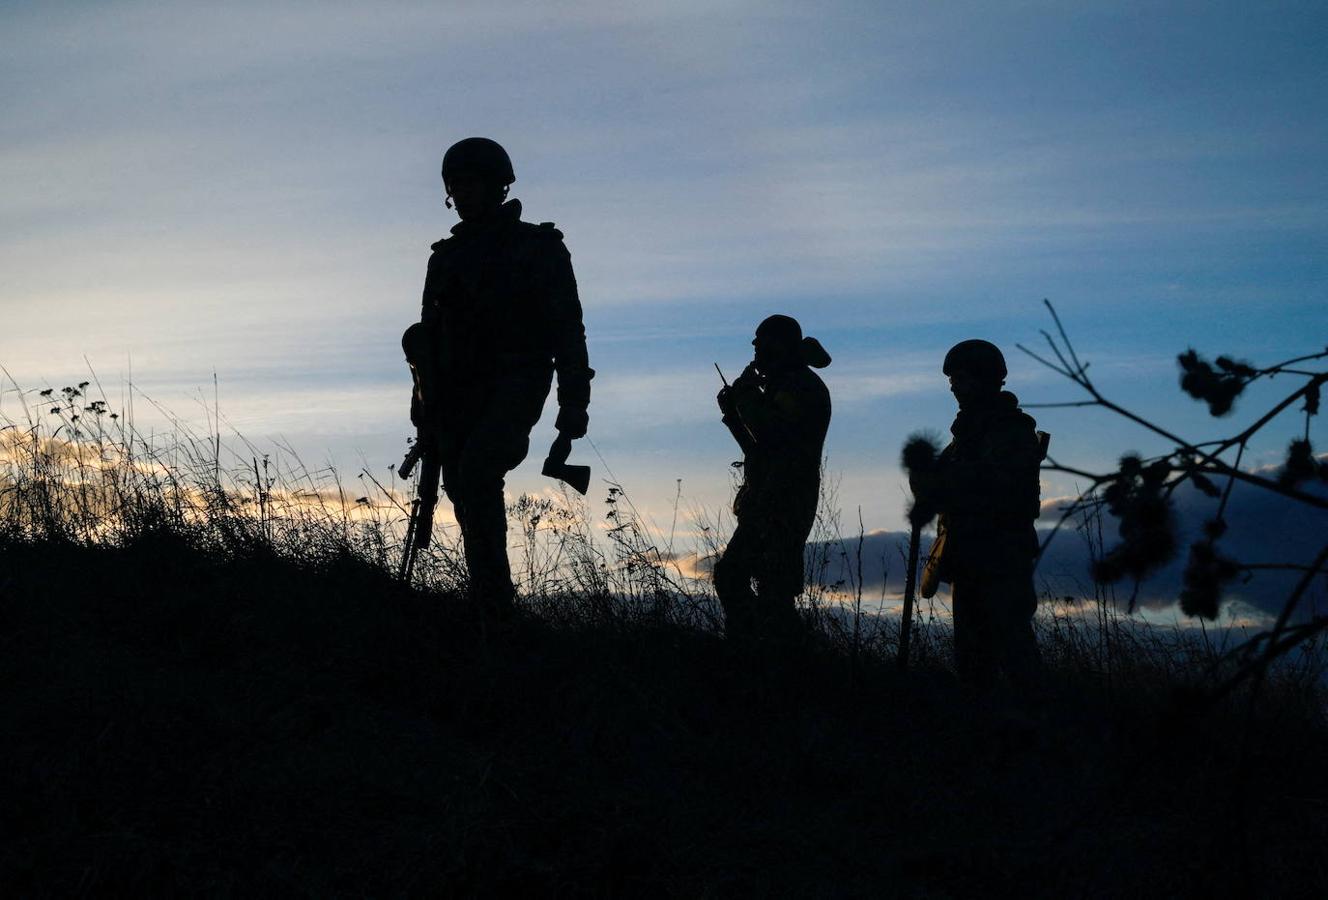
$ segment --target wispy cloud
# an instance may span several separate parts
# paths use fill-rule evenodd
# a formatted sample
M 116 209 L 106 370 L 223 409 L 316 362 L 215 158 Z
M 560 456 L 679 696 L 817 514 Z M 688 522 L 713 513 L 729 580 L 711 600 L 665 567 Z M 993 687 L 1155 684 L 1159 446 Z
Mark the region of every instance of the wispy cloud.
M 1226 344 L 1238 317 L 1257 303 L 1266 344 L 1302 340 L 1322 298 L 1322 232 L 1328 221 L 1328 103 L 1322 90 L 1321 13 L 1293 4 L 1254 8 L 1231 3 L 1122 9 L 1118 4 L 986 4 L 701 2 L 247 4 L 201 6 L 128 3 L 8 6 L 0 14 L 0 181 L 1 362 L 34 385 L 81 371 L 84 353 L 102 373 L 128 367 L 188 393 L 216 370 L 247 428 L 277 434 L 297 425 L 315 456 L 328 447 L 395 451 L 400 330 L 415 316 L 428 245 L 450 226 L 436 174 L 440 150 L 457 137 L 486 132 L 508 143 L 530 219 L 555 219 L 568 235 L 587 311 L 596 380 L 593 433 L 623 470 L 707 473 L 731 452 L 714 416 L 711 361 L 741 366 L 755 322 L 773 310 L 797 314 L 837 357 L 828 373 L 838 411 L 829 446 L 872 515 L 896 521 L 896 446 L 916 426 L 944 427 L 953 407 L 934 365 L 950 342 L 979 333 L 1005 345 L 1036 339 L 1040 297 L 1050 295 L 1096 345 L 1095 370 L 1127 401 L 1152 402 L 1177 341 Z M 1057 447 L 1102 461 L 1119 453 L 1122 433 L 1047 414 Z M 1017 390 L 1048 391 L 1049 377 L 1012 358 Z

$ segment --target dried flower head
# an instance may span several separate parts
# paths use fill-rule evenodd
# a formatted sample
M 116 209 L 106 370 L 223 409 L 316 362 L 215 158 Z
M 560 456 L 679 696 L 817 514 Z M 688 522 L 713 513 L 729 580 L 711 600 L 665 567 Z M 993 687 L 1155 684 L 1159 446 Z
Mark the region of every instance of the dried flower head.
M 908 437 L 901 451 L 901 464 L 904 469 L 911 472 L 920 471 L 925 471 L 933 467 L 940 452 L 939 442 L 934 434 L 927 432 L 915 432 Z
M 1234 561 L 1218 553 L 1210 541 L 1200 541 L 1191 546 L 1188 562 L 1183 575 L 1183 586 L 1180 596 L 1180 606 L 1186 615 L 1199 616 L 1211 620 L 1217 618 L 1222 589 L 1225 584 L 1238 576 L 1240 568 Z
M 1218 358 L 1215 365 L 1201 358 L 1192 348 L 1178 356 L 1178 362 L 1182 370 L 1180 385 L 1185 392 L 1194 398 L 1207 402 L 1211 415 L 1219 417 L 1231 412 L 1235 400 L 1243 391 L 1250 380 L 1257 375 L 1257 371 L 1246 363 L 1236 361 L 1224 356 Z
M 1196 488 L 1206 495 L 1213 498 L 1217 498 L 1221 496 L 1221 491 L 1214 482 L 1202 473 L 1196 470 L 1191 472 L 1189 476 L 1191 481 Z
M 1313 380 L 1306 388 L 1304 396 L 1304 402 L 1303 411 L 1309 416 L 1313 416 L 1319 414 L 1321 399 L 1321 382 L 1318 380 Z
M 1122 457 L 1116 477 L 1103 492 L 1108 511 L 1119 519 L 1120 542 L 1094 565 L 1094 578 L 1104 582 L 1115 582 L 1127 576 L 1139 580 L 1174 557 L 1177 547 L 1170 501 L 1161 491 L 1171 470 L 1170 464 L 1165 458 L 1145 466 L 1137 455 Z
M 1315 457 L 1311 442 L 1306 439 L 1297 439 L 1290 442 L 1283 467 L 1278 475 L 1278 483 L 1285 487 L 1293 487 L 1300 482 L 1322 476 L 1322 466 Z

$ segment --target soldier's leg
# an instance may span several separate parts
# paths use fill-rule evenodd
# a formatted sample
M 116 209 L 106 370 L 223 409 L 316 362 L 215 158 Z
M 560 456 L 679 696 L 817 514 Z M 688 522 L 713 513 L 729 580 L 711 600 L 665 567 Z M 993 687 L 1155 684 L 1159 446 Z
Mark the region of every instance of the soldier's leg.
M 762 541 L 759 569 L 755 574 L 757 585 L 757 613 L 762 631 L 773 636 L 791 637 L 802 630 L 802 622 L 796 612 L 796 598 L 804 589 L 805 532 L 787 523 L 775 522 L 773 528 L 767 528 Z
M 992 619 L 986 582 L 970 576 L 956 578 L 951 587 L 951 600 L 956 668 L 961 682 L 970 686 L 983 689 L 990 687 L 997 671 L 995 651 L 992 644 L 996 637 L 992 632 Z
M 464 510 L 462 529 L 466 560 L 474 596 L 481 604 L 500 609 L 510 606 L 514 597 L 506 544 L 505 474 L 523 461 L 529 449 L 529 435 L 541 412 L 549 383 L 513 381 L 502 383 L 493 391 L 460 454 L 453 485 L 448 490 L 459 510 Z
M 752 589 L 752 579 L 755 573 L 761 544 L 758 529 L 740 520 L 721 557 L 715 564 L 713 576 L 715 588 L 725 614 L 727 637 L 745 637 L 751 635 L 755 624 L 757 598 Z
M 1016 690 L 1025 695 L 1036 692 L 1041 687 L 1041 665 L 1040 652 L 1032 625 L 1032 619 L 1036 610 L 1037 600 L 1031 573 L 1016 573 L 992 579 L 991 594 L 995 643 L 1000 659 L 1000 663 Z
M 455 488 L 458 481 L 459 463 L 462 449 L 469 434 L 456 427 L 448 431 L 445 436 L 438 439 L 441 459 L 442 490 L 452 505 L 454 517 L 462 534 L 463 546 L 468 517 L 463 498 Z
M 456 453 L 449 458 L 445 456 L 443 469 L 444 485 L 460 529 L 472 595 L 486 602 L 493 592 L 480 584 L 488 567 L 485 549 L 485 528 L 480 524 L 484 519 L 476 512 L 483 511 L 488 487 L 484 482 L 483 474 L 476 472 L 473 464 L 463 468 L 461 463 L 468 440 L 461 440 Z M 497 491 L 501 502 L 501 482 Z

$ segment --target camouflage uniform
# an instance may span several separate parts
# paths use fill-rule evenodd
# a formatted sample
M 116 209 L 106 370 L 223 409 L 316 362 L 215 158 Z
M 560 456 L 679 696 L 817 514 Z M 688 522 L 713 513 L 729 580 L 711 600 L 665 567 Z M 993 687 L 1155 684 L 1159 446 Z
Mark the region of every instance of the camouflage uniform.
M 732 636 L 792 632 L 798 627 L 794 600 L 804 587 L 804 545 L 814 522 L 819 496 L 822 450 L 831 415 L 830 395 L 822 379 L 806 366 L 798 365 L 773 375 L 761 388 L 753 379 L 741 378 L 731 387 L 734 411 L 722 418 L 744 451 L 744 480 L 733 505 L 738 525 L 714 571 L 714 583 L 726 617 L 726 631 Z
M 1018 408 L 1017 397 L 1004 391 L 983 407 L 961 410 L 951 428 L 953 439 L 941 454 L 932 485 L 945 537 L 940 577 L 951 583 L 956 660 L 961 679 L 970 684 L 988 684 L 1001 668 L 1019 689 L 1035 685 L 1040 667 L 1039 653 L 1031 622 L 1037 603 L 1033 582 L 1033 567 L 1039 545 L 1034 524 L 1040 505 L 1039 471 L 1042 452 L 1034 420 Z
M 421 322 L 437 350 L 433 375 L 437 385 L 431 397 L 415 395 L 411 418 L 420 426 L 423 439 L 434 441 L 440 452 L 444 485 L 462 532 L 466 560 L 474 592 L 484 603 L 503 607 L 512 600 L 513 589 L 506 547 L 505 474 L 522 462 L 528 452 L 530 432 L 539 419 L 556 370 L 561 413 L 585 414 L 594 370 L 589 369 L 581 307 L 569 254 L 558 231 L 550 222 L 537 225 L 520 221 L 521 203 L 513 199 L 503 204 L 489 221 L 461 222 L 452 228 L 452 236 L 433 244 L 424 290 Z

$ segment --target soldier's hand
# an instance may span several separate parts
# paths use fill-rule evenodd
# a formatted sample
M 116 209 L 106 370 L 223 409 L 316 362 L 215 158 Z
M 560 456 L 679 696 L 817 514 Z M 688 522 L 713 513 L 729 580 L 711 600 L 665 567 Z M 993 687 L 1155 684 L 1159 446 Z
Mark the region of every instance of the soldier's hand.
M 422 452 L 429 452 L 437 449 L 438 439 L 437 430 L 427 425 L 421 425 L 416 427 L 416 438 L 415 443 L 422 448 Z
M 764 381 L 763 377 L 756 368 L 755 361 L 747 365 L 739 376 L 734 380 L 733 387 L 742 390 L 758 389 L 763 385 Z
M 572 407 L 560 407 L 556 423 L 556 429 L 561 433 L 572 439 L 583 438 L 587 434 L 589 420 L 588 413 L 585 409 Z
M 732 416 L 736 409 L 731 387 L 725 386 L 720 390 L 716 396 L 717 403 L 724 416 Z

